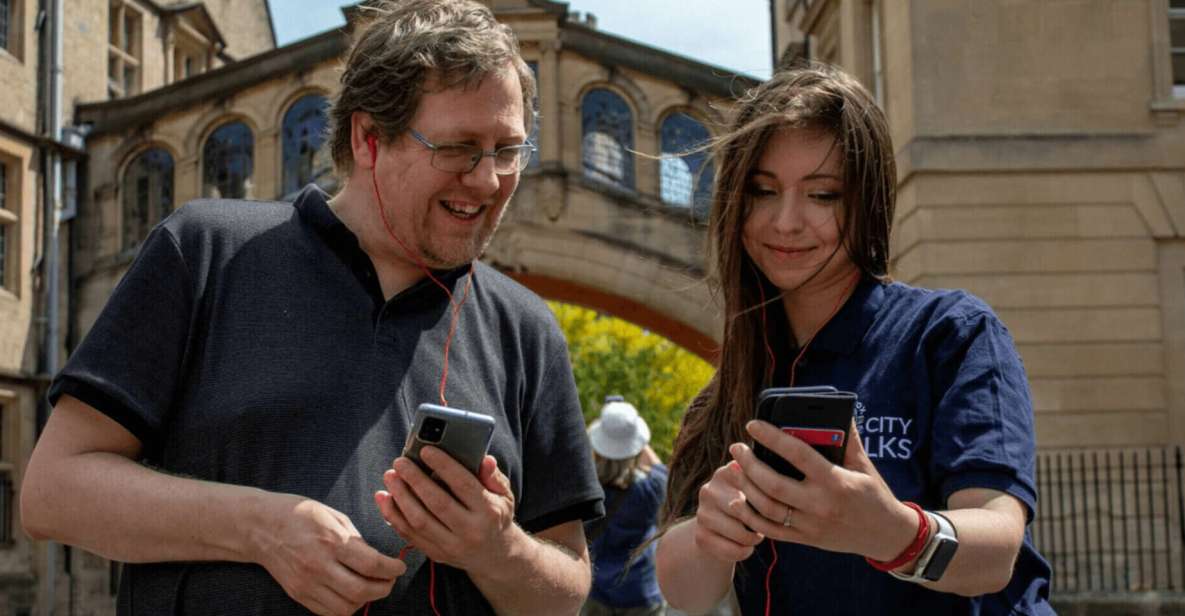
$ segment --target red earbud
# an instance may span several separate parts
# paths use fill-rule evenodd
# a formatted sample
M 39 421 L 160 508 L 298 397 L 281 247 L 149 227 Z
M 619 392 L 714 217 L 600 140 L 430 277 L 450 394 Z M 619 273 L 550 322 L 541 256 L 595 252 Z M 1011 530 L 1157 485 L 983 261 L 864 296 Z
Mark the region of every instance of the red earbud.
M 377 138 L 373 135 L 367 135 L 367 143 L 372 162 L 372 165 L 376 164 L 377 154 Z

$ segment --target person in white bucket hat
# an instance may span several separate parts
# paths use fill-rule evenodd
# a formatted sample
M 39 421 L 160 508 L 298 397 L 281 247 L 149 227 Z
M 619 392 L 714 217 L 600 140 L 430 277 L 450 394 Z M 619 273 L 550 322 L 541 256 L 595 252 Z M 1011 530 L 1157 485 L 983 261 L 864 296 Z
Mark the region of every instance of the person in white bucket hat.
M 585 525 L 593 564 L 593 586 L 581 616 L 650 616 L 664 613 L 665 604 L 658 587 L 654 561 L 655 545 L 651 544 L 631 563 L 632 554 L 655 533 L 658 512 L 665 496 L 668 471 L 649 445 L 650 429 L 635 407 L 620 396 L 607 396 L 598 418 L 590 425 L 588 432 L 599 479 L 605 492 L 606 517 Z

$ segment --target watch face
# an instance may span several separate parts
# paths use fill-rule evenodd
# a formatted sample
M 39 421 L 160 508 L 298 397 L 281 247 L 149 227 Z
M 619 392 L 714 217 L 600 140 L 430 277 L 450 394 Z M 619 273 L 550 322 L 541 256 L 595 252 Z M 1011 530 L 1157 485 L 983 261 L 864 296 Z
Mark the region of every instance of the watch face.
M 957 551 L 958 545 L 958 541 L 947 538 L 941 538 L 923 572 L 922 577 L 927 580 L 932 581 L 938 581 L 942 576 L 949 563 Z

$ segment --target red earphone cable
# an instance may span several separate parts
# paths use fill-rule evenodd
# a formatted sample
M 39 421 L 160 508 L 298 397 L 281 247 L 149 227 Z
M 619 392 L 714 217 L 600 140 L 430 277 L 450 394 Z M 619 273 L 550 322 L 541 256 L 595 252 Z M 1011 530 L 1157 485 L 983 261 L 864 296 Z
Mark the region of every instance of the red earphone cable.
M 410 257 L 432 282 L 442 289 L 448 298 L 452 312 L 449 330 L 443 349 L 443 367 L 439 390 L 441 404 L 447 406 L 446 387 L 448 372 L 449 351 L 457 326 L 461 307 L 468 298 L 474 272 L 474 264 L 471 262 L 465 288 L 460 303 L 456 302 L 450 289 L 434 276 L 426 265 L 395 233 L 387 217 L 377 182 L 377 151 L 376 138 L 372 135 L 367 138 L 368 147 L 372 158 L 372 183 L 381 219 L 389 236 L 396 240 L 406 255 Z
M 442 372 L 439 388 L 439 397 L 442 405 L 447 406 L 446 387 L 449 369 L 449 353 L 452 341 L 458 325 L 461 308 L 469 297 L 474 275 L 475 264 L 471 261 L 466 283 L 461 299 L 457 303 L 450 289 L 434 276 L 426 265 L 395 233 L 387 217 L 377 181 L 377 141 L 375 136 L 369 134 L 367 142 L 372 162 L 372 184 L 380 216 L 387 232 L 433 283 L 443 290 L 447 297 L 451 311 L 449 328 L 443 348 L 443 359 Z M 435 616 L 441 616 L 435 601 L 435 563 L 430 558 L 426 558 L 429 568 L 429 602 Z M 399 552 L 398 558 L 402 560 L 408 550 L 412 549 L 412 545 L 405 545 Z M 368 602 L 363 615 L 368 616 L 370 604 Z
M 789 386 L 794 388 L 796 376 L 796 367 L 815 337 L 830 321 L 840 310 L 860 278 L 861 273 L 857 272 L 841 296 L 833 310 L 820 326 L 802 346 L 790 367 Z M 771 583 L 774 570 L 778 560 L 776 545 L 773 539 L 767 539 L 769 544 L 772 557 L 765 578 L 765 589 L 766 597 L 764 615 L 769 616 L 771 611 L 772 603 L 772 592 Z M 765 305 L 764 291 L 761 291 L 762 303 L 762 311 L 763 341 L 772 361 L 773 354 L 766 334 Z

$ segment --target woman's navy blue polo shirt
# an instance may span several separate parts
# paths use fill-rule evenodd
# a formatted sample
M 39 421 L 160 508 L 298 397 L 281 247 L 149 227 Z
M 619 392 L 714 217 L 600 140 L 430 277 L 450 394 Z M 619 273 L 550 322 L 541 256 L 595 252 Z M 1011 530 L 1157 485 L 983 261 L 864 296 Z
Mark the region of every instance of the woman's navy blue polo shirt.
M 1036 505 L 1033 411 L 1024 369 L 1009 332 L 984 302 L 962 291 L 930 290 L 865 278 L 833 319 L 819 332 L 796 367 L 795 386 L 829 385 L 858 394 L 855 419 L 865 450 L 897 498 L 916 502 L 927 509 L 944 509 L 951 493 L 968 488 L 986 488 L 1009 493 L 1025 504 L 1030 521 Z M 792 543 L 777 543 L 778 560 L 772 586 L 771 613 L 838 614 L 1053 614 L 1048 602 L 1050 567 L 1035 549 L 1027 529 L 1011 582 L 1002 592 L 973 598 L 937 592 L 875 570 L 858 555 L 836 553 Z M 764 581 L 771 556 L 769 542 L 763 543 L 740 567 L 733 581 L 744 614 L 764 614 L 766 598 Z M 788 385 L 790 361 L 797 353 L 783 342 L 790 337 L 769 332 L 778 359 L 774 385 Z

